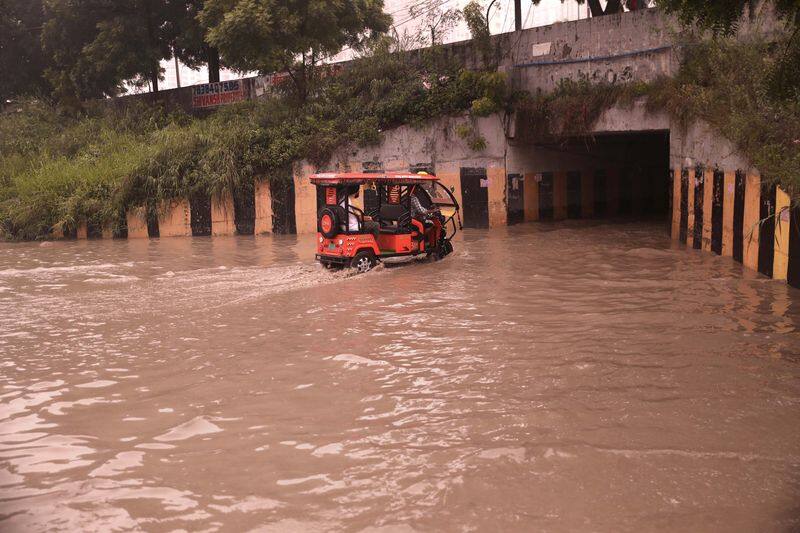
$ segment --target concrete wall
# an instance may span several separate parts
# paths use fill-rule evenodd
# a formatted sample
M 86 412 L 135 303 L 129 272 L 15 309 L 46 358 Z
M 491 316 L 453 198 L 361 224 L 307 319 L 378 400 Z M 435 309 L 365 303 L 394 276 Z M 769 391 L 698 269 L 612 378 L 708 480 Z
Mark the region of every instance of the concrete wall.
M 272 200 L 269 180 L 255 180 L 255 226 L 254 231 L 256 235 L 273 232 L 273 223 L 272 218 L 273 214 L 272 205 Z
M 745 175 L 743 235 L 743 265 L 749 269 L 758 271 L 759 263 L 760 223 L 761 217 L 760 210 L 762 190 L 760 172 L 741 156 L 735 146 L 705 122 L 697 120 L 685 129 L 676 126 L 670 129 L 670 166 L 680 176 L 681 169 L 688 169 L 690 183 L 687 210 L 688 228 L 686 246 L 692 248 L 694 244 L 693 232 L 694 222 L 694 197 L 695 169 L 702 168 L 704 173 L 704 208 L 701 249 L 708 252 L 711 248 L 713 171 L 723 171 L 722 255 L 731 257 L 733 253 L 735 178 L 737 170 Z M 775 251 L 773 278 L 785 280 L 788 261 L 788 234 L 789 218 L 787 210 L 785 215 L 778 213 L 775 222 Z M 680 205 L 680 179 L 673 182 L 673 197 L 672 238 L 678 240 L 677 229 L 681 216 Z M 775 199 L 770 199 L 774 205 L 788 206 L 788 198 L 780 189 Z
M 163 202 L 158 211 L 159 237 L 165 237 L 192 236 L 190 206 L 189 201 L 185 199 L 174 199 L 172 200 Z
M 673 22 L 656 8 L 634 12 L 566 22 L 525 30 L 509 38 L 517 44 L 504 66 L 513 72 L 513 78 L 516 88 L 532 91 L 551 91 L 565 78 L 572 79 L 586 78 L 594 82 L 624 82 L 634 80 L 650 81 L 659 76 L 673 73 L 678 63 L 672 45 L 674 38 L 670 30 Z
M 143 207 L 132 208 L 126 215 L 128 239 L 145 238 L 149 238 L 146 214 L 146 208 L 142 206 Z
M 506 224 L 506 204 L 505 197 L 506 175 L 505 154 L 508 147 L 502 121 L 498 115 L 474 120 L 474 129 L 487 141 L 486 149 L 474 153 L 456 133 L 456 127 L 471 120 L 464 116 L 438 119 L 419 129 L 407 125 L 384 132 L 384 139 L 379 145 L 368 147 L 349 147 L 339 150 L 325 167 L 317 167 L 308 162 L 300 162 L 294 166 L 295 212 L 298 233 L 312 233 L 316 231 L 316 189 L 308 180 L 309 175 L 320 171 L 347 170 L 360 171 L 364 163 L 379 164 L 386 171 L 407 171 L 414 165 L 430 166 L 445 185 L 451 188 L 458 201 L 462 202 L 460 175 L 460 168 L 485 168 L 488 180 L 489 214 L 490 227 Z
M 702 241 L 699 248 L 705 252 L 712 252 L 712 233 L 715 224 L 721 225 L 721 256 L 733 257 L 736 221 L 734 217 L 736 194 L 736 171 L 717 167 L 713 169 L 704 168 L 701 174 L 697 174 L 697 168 L 693 166 L 689 168 L 672 168 L 673 176 L 671 234 L 673 240 L 679 240 L 679 229 L 681 218 L 686 216 L 687 222 L 686 248 L 695 248 L 694 238 L 695 218 L 694 213 L 695 185 L 700 176 L 704 177 L 703 202 Z M 774 223 L 774 244 L 772 254 L 772 270 L 769 274 L 772 279 L 786 281 L 790 255 L 790 232 L 797 230 L 791 227 L 790 204 L 790 195 L 778 187 L 773 197 L 761 198 L 767 188 L 762 187 L 762 178 L 755 169 L 746 171 L 739 169 L 744 181 L 743 218 L 740 222 L 742 238 L 742 265 L 753 271 L 759 270 L 761 236 L 761 226 L 768 220 L 762 220 L 761 205 L 764 200 L 774 206 L 774 212 L 770 217 Z M 713 221 L 714 171 L 722 172 L 722 217 L 717 222 Z M 682 172 L 686 172 L 689 177 L 687 212 L 683 213 L 680 205 Z
M 306 162 L 303 162 L 294 164 L 293 173 L 295 200 L 296 229 L 298 234 L 315 233 L 317 225 L 316 218 L 317 211 L 316 198 L 316 188 L 309 182 L 309 176 L 318 170 L 314 166 Z
M 780 280 L 786 280 L 787 276 L 789 260 L 790 224 L 790 196 L 778 186 L 776 193 L 776 213 L 774 254 L 773 279 Z
M 233 199 L 230 194 L 225 193 L 217 195 L 213 195 L 211 199 L 211 210 L 212 236 L 230 236 L 236 234 L 236 227 L 234 221 L 235 213 Z

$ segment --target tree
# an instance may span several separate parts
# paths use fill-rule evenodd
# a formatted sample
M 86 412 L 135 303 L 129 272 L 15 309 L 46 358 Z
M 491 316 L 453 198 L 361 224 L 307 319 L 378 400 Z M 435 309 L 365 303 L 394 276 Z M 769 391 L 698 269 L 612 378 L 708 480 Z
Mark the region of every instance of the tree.
M 206 64 L 208 68 L 208 81 L 211 83 L 220 81 L 220 54 L 217 48 L 208 44 L 205 39 L 205 29 L 200 23 L 199 16 L 204 4 L 204 0 L 184 0 L 183 10 L 177 13 L 178 17 L 177 23 L 178 29 L 175 42 L 173 46 L 173 52 L 183 64 L 193 69 L 199 68 L 202 64 Z
M 410 19 L 420 19 L 419 33 L 414 40 L 420 46 L 433 46 L 441 42 L 446 34 L 460 21 L 462 14 L 458 9 L 454 8 L 442 9 L 442 4 L 441 0 L 426 0 L 428 1 L 412 5 L 408 10 Z
M 759 9 L 768 4 L 762 0 L 713 0 L 701 2 L 690 0 L 659 0 L 658 5 L 667 12 L 675 14 L 687 25 L 693 25 L 709 30 L 716 36 L 725 36 L 734 34 L 745 16 L 754 17 Z M 779 40 L 782 50 L 771 76 L 771 87 L 774 92 L 773 96 L 800 99 L 800 0 L 773 0 L 770 4 L 774 7 L 776 15 L 786 23 L 787 37 Z
M 153 92 L 159 92 L 158 84 L 162 76 L 160 60 L 171 58 L 180 27 L 180 22 L 184 16 L 184 2 L 180 0 L 126 0 L 122 2 L 107 0 L 102 11 L 103 16 L 97 25 L 98 33 L 94 40 L 83 49 L 83 54 L 105 78 L 112 80 L 124 80 L 140 77 L 147 79 Z
M 0 78 L 0 107 L 9 98 L 14 96 L 37 95 L 46 91 L 47 84 L 43 74 L 47 66 L 47 61 L 42 51 L 40 43 L 44 14 L 42 0 L 0 0 L 0 72 L 4 73 Z
M 323 57 L 335 55 L 345 46 L 358 47 L 370 36 L 384 32 L 389 28 L 391 18 L 382 11 L 384 0 L 207 0 L 199 16 L 202 25 L 207 29 L 206 40 L 210 45 L 218 48 L 225 64 L 242 71 L 258 71 L 264 73 L 286 71 L 291 78 L 300 101 L 306 101 L 315 66 Z
M 78 99 L 116 95 L 124 91 L 124 81 L 137 79 L 149 84 L 155 93 L 161 78 L 160 60 L 171 58 L 180 32 L 188 14 L 185 0 L 127 0 L 123 2 L 112 0 L 45 0 L 47 20 L 44 26 L 42 40 L 46 52 L 52 55 L 54 63 L 47 76 L 60 99 L 69 98 L 70 92 Z
M 54 98 L 68 107 L 80 107 L 80 100 L 84 99 L 117 94 L 121 89 L 118 82 L 99 79 L 83 56 L 82 49 L 93 40 L 97 33 L 97 24 L 100 19 L 100 2 L 96 0 L 44 0 L 45 19 L 42 29 L 41 41 L 43 51 L 51 59 L 45 74 Z
M 482 4 L 477 0 L 471 0 L 463 9 L 463 17 L 470 31 L 473 42 L 482 55 L 484 62 L 487 66 L 491 64 L 496 68 L 496 62 L 493 63 L 494 56 L 492 47 L 491 36 L 489 25 L 489 11 L 492 7 L 490 3 L 485 13 Z
M 716 34 L 731 34 L 737 30 L 741 18 L 746 15 L 753 16 L 760 7 L 766 4 L 763 0 L 709 0 L 700 2 L 691 0 L 659 0 L 658 5 L 667 12 L 676 14 L 684 23 L 709 29 Z M 778 14 L 794 27 L 800 26 L 800 0 L 773 0 L 773 4 Z

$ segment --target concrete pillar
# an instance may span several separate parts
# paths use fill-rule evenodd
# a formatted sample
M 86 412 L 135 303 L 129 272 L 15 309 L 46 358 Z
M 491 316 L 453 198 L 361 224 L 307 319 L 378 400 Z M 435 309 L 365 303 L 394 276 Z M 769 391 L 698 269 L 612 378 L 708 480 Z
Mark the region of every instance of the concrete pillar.
M 191 223 L 190 202 L 186 199 L 174 199 L 162 202 L 158 209 L 159 233 L 159 237 L 185 237 L 192 236 Z
M 693 248 L 694 244 L 694 231 L 695 225 L 694 206 L 695 184 L 695 169 L 688 169 L 688 189 L 687 212 L 687 242 L 686 244 L 688 248 Z
M 703 221 L 702 234 L 702 250 L 711 252 L 712 224 L 712 218 L 714 179 L 714 170 L 704 170 L 704 177 Z
M 436 174 L 443 186 L 447 187 L 451 191 L 458 202 L 460 206 L 463 204 L 462 199 L 460 177 L 460 168 L 452 165 L 447 165 L 437 169 Z
M 317 223 L 316 218 L 317 214 L 316 203 L 316 188 L 309 180 L 309 176 L 314 173 L 314 169 L 310 164 L 304 163 L 298 163 L 293 166 L 293 174 L 295 198 L 295 211 L 297 234 L 311 233 L 315 233 L 317 228 Z
M 722 252 L 722 256 L 732 257 L 733 253 L 734 201 L 735 203 L 735 171 L 726 171 L 724 174 L 723 221 Z
M 608 216 L 615 216 L 619 214 L 620 202 L 620 179 L 619 170 L 615 168 L 607 169 L 606 175 L 607 211 Z
M 774 256 L 773 269 L 773 279 L 780 280 L 787 280 L 788 267 L 789 239 L 791 226 L 790 205 L 790 198 L 788 194 L 779 187 L 776 189 L 776 207 Z
M 144 238 L 148 238 L 148 228 L 146 216 L 146 209 L 143 205 L 139 207 L 131 208 L 126 214 L 128 234 L 128 239 Z
M 269 180 L 263 179 L 256 179 L 255 184 L 255 235 L 263 234 L 272 232 L 273 228 L 272 216 L 273 212 L 272 209 L 270 185 Z
M 80 240 L 84 240 L 88 239 L 88 225 L 86 220 L 84 220 L 79 223 L 76 234 L 76 238 Z
M 746 176 L 745 185 L 744 212 L 744 221 L 743 238 L 744 242 L 743 251 L 743 262 L 746 267 L 758 271 L 759 238 L 760 201 L 760 191 L 761 185 L 760 176 L 755 174 L 750 173 Z
M 566 219 L 568 215 L 567 210 L 567 173 L 564 171 L 556 171 L 553 176 L 553 216 L 554 220 L 561 220 Z
M 489 225 L 491 227 L 502 226 L 507 224 L 506 182 L 507 180 L 505 167 L 487 167 L 487 177 L 489 184 L 488 191 Z
M 594 216 L 594 170 L 583 169 L 581 172 L 581 216 L 584 218 L 590 218 Z
M 672 240 L 678 241 L 680 237 L 681 202 L 681 170 L 679 168 L 671 170 L 673 178 L 672 185 L 673 185 L 672 196 L 672 217 L 671 236 Z
M 524 176 L 524 195 L 523 199 L 524 205 L 524 221 L 535 221 L 539 220 L 539 183 L 537 180 L 538 173 L 526 173 Z
M 224 193 L 220 195 L 212 195 L 211 202 L 211 208 L 212 236 L 227 236 L 234 235 L 236 231 L 235 224 L 235 213 L 233 199 L 230 193 Z
M 60 223 L 51 227 L 51 237 L 54 239 L 59 239 L 59 240 L 64 238 L 64 234 L 63 227 Z

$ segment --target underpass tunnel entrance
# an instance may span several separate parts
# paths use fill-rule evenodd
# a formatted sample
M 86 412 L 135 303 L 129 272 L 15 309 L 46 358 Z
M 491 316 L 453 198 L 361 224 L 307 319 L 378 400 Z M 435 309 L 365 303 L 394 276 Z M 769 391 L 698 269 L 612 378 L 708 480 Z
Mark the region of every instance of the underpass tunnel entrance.
M 599 134 L 588 137 L 575 137 L 551 144 L 515 147 L 509 169 L 507 189 L 508 223 L 536 220 L 540 221 L 587 218 L 626 218 L 670 220 L 672 192 L 672 174 L 669 169 L 669 131 L 646 131 Z

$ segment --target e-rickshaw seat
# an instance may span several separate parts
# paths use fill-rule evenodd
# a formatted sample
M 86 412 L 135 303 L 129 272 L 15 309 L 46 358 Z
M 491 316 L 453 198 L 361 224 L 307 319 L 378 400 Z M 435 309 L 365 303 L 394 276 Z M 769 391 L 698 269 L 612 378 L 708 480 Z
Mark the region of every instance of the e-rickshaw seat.
M 364 206 L 364 213 L 368 216 L 376 219 L 379 214 L 379 208 L 378 195 L 376 190 L 368 188 L 364 190 L 363 202 Z

